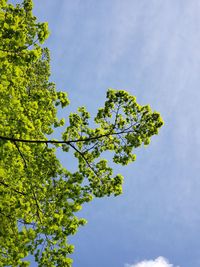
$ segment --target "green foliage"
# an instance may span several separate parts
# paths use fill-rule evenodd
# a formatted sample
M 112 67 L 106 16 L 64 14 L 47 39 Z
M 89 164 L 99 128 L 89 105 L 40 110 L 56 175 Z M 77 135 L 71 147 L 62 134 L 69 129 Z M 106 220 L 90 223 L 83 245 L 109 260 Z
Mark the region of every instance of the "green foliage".
M 48 36 L 48 27 L 46 23 L 38 23 L 32 12 L 32 0 L 25 0 L 22 4 L 15 7 L 4 0 L 0 0 L 0 141 L 0 239 L 0 266 L 30 266 L 25 259 L 30 254 L 34 255 L 38 266 L 71 266 L 72 261 L 70 255 L 74 249 L 67 241 L 67 237 L 76 233 L 79 226 L 85 225 L 86 221 L 76 216 L 83 204 L 90 201 L 95 197 L 99 197 L 122 194 L 123 177 L 119 174 L 113 176 L 113 170 L 102 156 L 103 151 L 111 151 L 114 163 L 125 165 L 135 160 L 134 149 L 142 145 L 148 145 L 152 135 L 157 134 L 163 122 L 158 112 L 153 112 L 149 106 L 141 106 L 136 102 L 136 98 L 132 96 L 126 91 L 109 89 L 104 107 L 99 109 L 95 118 L 95 127 L 91 127 L 89 122 L 90 116 L 85 107 L 80 107 L 76 113 L 71 113 L 60 141 L 48 140 L 47 135 L 52 134 L 56 127 L 64 126 L 65 120 L 57 118 L 57 107 L 64 108 L 70 103 L 65 92 L 57 92 L 54 84 L 49 81 L 50 71 L 50 58 L 48 49 L 40 47 Z M 62 166 L 56 156 L 56 149 L 62 149 L 64 153 L 70 153 L 78 160 L 78 168 L 76 172 L 72 173 Z

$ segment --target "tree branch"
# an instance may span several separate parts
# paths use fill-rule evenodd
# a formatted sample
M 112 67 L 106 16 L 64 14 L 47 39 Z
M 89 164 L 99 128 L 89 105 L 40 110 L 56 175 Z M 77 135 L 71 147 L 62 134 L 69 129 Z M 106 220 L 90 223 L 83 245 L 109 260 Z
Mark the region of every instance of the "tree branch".
M 97 136 L 84 138 L 82 139 L 77 139 L 68 141 L 60 140 L 35 140 L 16 138 L 1 136 L 0 135 L 0 139 L 9 141 L 14 142 L 31 143 L 35 143 L 52 144 L 67 144 L 69 145 L 73 143 L 83 142 L 100 139 L 104 137 L 105 137 L 122 134 L 127 133 L 131 133 L 134 131 L 129 129 L 134 126 L 132 124 L 131 126 L 124 130 L 119 132 L 109 132 L 109 133 Z
M 22 195 L 27 196 L 27 194 L 18 190 L 11 187 L 7 184 L 2 181 L 0 181 L 0 185 L 1 184 L 6 187 L 11 189 L 13 191 L 17 193 Z

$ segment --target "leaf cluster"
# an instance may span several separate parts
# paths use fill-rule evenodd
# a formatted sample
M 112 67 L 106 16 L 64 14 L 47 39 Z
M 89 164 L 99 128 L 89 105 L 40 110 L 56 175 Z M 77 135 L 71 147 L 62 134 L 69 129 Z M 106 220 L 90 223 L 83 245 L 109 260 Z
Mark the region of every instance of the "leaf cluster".
M 69 115 L 66 126 L 64 119 L 59 120 L 57 116 L 57 109 L 69 106 L 69 100 L 66 93 L 57 91 L 54 83 L 50 82 L 50 55 L 48 49 L 41 46 L 49 34 L 47 23 L 40 23 L 32 13 L 33 4 L 31 0 L 25 0 L 20 4 L 13 6 L 4 0 L 0 0 L 0 141 L 0 266 L 30 266 L 25 257 L 32 254 L 40 267 L 71 266 L 72 262 L 70 255 L 75 248 L 66 240 L 70 235 L 74 235 L 80 226 L 85 224 L 86 220 L 77 216 L 77 212 L 81 209 L 83 204 L 89 202 L 95 197 L 99 197 L 122 194 L 123 178 L 121 174 L 114 175 L 108 161 L 104 157 L 106 151 L 110 151 L 114 163 L 125 165 L 137 159 L 133 150 L 143 144 L 148 145 L 152 136 L 156 134 L 163 123 L 159 113 L 153 112 L 149 106 L 141 106 L 136 102 L 136 98 L 123 90 L 108 89 L 105 106 L 99 109 L 93 122 L 90 121 L 90 115 L 85 107 L 80 107 L 77 111 Z M 56 155 L 57 149 L 62 149 L 63 153 L 69 153 L 77 159 L 78 165 L 77 169 L 74 173 L 62 166 Z M 52 134 L 56 128 L 65 125 L 61 140 L 48 139 L 48 135 Z

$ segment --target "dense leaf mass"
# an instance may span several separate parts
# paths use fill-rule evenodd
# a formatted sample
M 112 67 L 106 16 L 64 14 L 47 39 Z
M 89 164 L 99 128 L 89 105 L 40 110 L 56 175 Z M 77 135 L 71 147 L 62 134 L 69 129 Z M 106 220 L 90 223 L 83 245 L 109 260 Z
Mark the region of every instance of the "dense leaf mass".
M 136 102 L 136 98 L 125 91 L 109 89 L 104 107 L 99 109 L 91 128 L 90 116 L 85 107 L 80 107 L 77 112 L 71 113 L 62 136 L 62 140 L 49 140 L 48 135 L 52 134 L 56 127 L 63 126 L 66 122 L 57 118 L 57 109 L 66 107 L 69 103 L 66 93 L 56 91 L 55 84 L 49 81 L 50 73 L 50 58 L 48 49 L 40 46 L 48 36 L 48 28 L 47 23 L 39 23 L 32 13 L 32 0 L 26 0 L 15 6 L 8 4 L 6 0 L 0 0 L 0 141 L 0 266 L 29 266 L 29 262 L 25 259 L 29 255 L 33 255 L 39 266 L 71 266 L 72 261 L 69 256 L 73 251 L 73 246 L 67 242 L 67 237 L 76 233 L 79 226 L 86 223 L 85 219 L 79 218 L 74 214 L 81 209 L 82 204 L 90 201 L 95 197 L 118 195 L 122 192 L 123 176 L 114 174 L 106 159 L 102 158 L 102 152 L 110 151 L 115 163 L 125 165 L 135 160 L 134 148 L 149 144 L 151 136 L 157 133 L 163 122 L 158 112 L 153 112 L 149 106 L 141 106 Z M 63 167 L 56 156 L 56 149 L 62 149 L 64 153 L 69 153 L 78 160 L 78 170 L 73 173 Z

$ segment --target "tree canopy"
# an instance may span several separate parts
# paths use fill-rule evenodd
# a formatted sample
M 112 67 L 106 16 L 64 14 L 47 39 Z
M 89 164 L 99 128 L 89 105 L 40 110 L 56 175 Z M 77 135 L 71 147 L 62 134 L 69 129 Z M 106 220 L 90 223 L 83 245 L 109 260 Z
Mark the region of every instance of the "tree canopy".
M 136 159 L 134 149 L 140 146 L 149 144 L 151 136 L 155 135 L 163 124 L 160 114 L 151 110 L 150 105 L 142 106 L 137 103 L 135 97 L 123 90 L 108 89 L 104 107 L 98 110 L 93 122 L 91 122 L 90 115 L 85 107 L 81 107 L 75 112 L 70 114 L 66 122 L 57 118 L 57 110 L 69 106 L 69 99 L 65 92 L 57 91 L 54 83 L 50 82 L 50 59 L 49 50 L 42 46 L 49 33 L 47 23 L 38 22 L 36 17 L 32 13 L 33 4 L 31 0 L 25 0 L 20 4 L 14 5 L 8 4 L 6 0 L 0 0 L 0 143 L 0 266 L 29 266 L 27 255 L 33 255 L 38 265 L 42 267 L 61 266 L 71 266 L 72 262 L 70 255 L 74 249 L 73 245 L 69 244 L 67 238 L 77 232 L 78 227 L 85 224 L 86 220 L 77 216 L 76 212 L 80 210 L 83 204 L 90 201 L 95 197 L 99 197 L 122 194 L 123 177 L 119 174 L 114 175 L 109 163 L 102 155 L 106 151 L 110 151 L 114 163 L 126 165 Z M 75 157 L 78 163 L 76 172 L 72 172 L 67 169 L 67 163 L 63 167 L 56 154 L 58 149 Z M 56 131 L 56 128 L 65 125 L 65 129 L 60 140 L 51 139 L 51 134 Z

